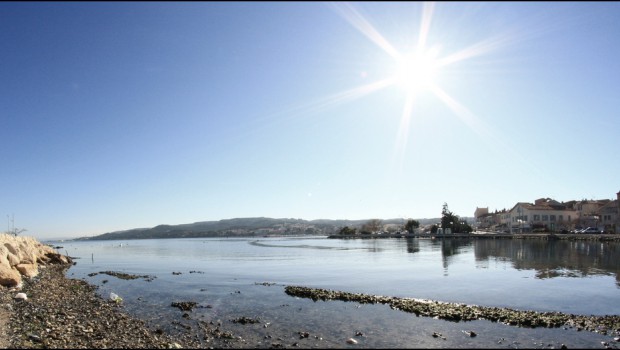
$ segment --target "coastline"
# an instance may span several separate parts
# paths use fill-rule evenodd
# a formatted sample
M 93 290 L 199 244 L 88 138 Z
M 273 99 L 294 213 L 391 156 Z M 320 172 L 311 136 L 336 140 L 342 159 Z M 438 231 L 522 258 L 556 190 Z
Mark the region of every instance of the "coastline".
M 38 276 L 25 280 L 21 290 L 3 290 L 0 296 L 2 303 L 0 314 L 4 324 L 0 323 L 0 346 L 4 348 L 183 348 L 199 348 L 200 344 L 196 340 L 189 337 L 176 339 L 157 329 L 150 329 L 143 321 L 128 315 L 120 304 L 110 300 L 104 300 L 95 293 L 97 288 L 84 281 L 66 278 L 65 273 L 69 266 L 49 266 L 41 269 Z M 29 299 L 25 300 L 14 299 L 14 295 L 19 292 L 25 293 Z
M 99 297 L 96 292 L 97 288 L 82 280 L 66 278 L 65 273 L 68 267 L 56 265 L 44 268 L 36 278 L 26 280 L 20 291 L 28 294 L 28 299 L 23 301 L 12 299 L 18 291 L 3 290 L 0 294 L 0 315 L 7 317 L 0 320 L 0 345 L 4 348 L 30 349 L 35 348 L 140 348 L 172 349 L 189 348 L 262 348 L 269 347 L 269 342 L 261 345 L 256 339 L 238 342 L 236 337 L 230 335 L 216 336 L 219 331 L 211 328 L 209 338 L 198 338 L 194 332 L 180 333 L 176 338 L 160 330 L 149 327 L 145 322 L 127 314 L 121 304 Z M 544 328 L 566 327 L 586 330 L 607 335 L 611 338 L 618 335 L 618 317 L 581 317 L 573 315 L 566 319 L 555 313 L 542 313 L 552 321 L 543 318 L 539 318 L 550 324 L 540 325 Z M 406 303 L 412 301 L 399 298 L 370 296 L 302 287 L 286 286 L 286 293 L 298 297 L 324 300 L 335 300 L 352 301 L 362 303 L 388 303 L 398 302 L 398 306 L 391 308 L 408 312 L 407 306 L 415 306 Z M 458 322 L 454 315 L 460 315 L 459 310 L 466 306 L 448 303 L 422 303 L 440 308 L 422 316 L 452 315 L 448 319 Z M 539 319 L 537 313 L 526 312 L 524 317 L 508 316 L 501 320 L 507 324 L 528 328 L 534 325 L 529 323 Z M 280 343 L 272 343 L 271 348 L 290 347 Z M 291 347 L 300 347 L 296 342 Z M 495 312 L 501 309 L 491 308 Z
M 472 233 L 436 234 L 420 233 L 392 234 L 388 233 L 379 235 L 374 234 L 336 235 L 326 236 L 330 239 L 378 239 L 401 238 L 422 238 L 433 239 L 456 238 L 489 239 L 529 239 L 552 240 L 573 240 L 571 241 L 582 240 L 609 241 L 620 241 L 620 234 L 568 234 L 546 233 L 517 233 L 511 234 L 507 233 L 486 232 L 482 233 Z
M 193 317 L 191 312 L 184 314 L 182 323 L 171 320 L 171 324 L 179 327 L 180 332 L 168 333 L 149 325 L 137 318 L 129 316 L 122 304 L 116 303 L 105 297 L 99 296 L 98 287 L 84 281 L 67 277 L 68 265 L 40 266 L 40 275 L 25 279 L 21 288 L 2 289 L 0 297 L 0 348 L 235 348 L 298 347 L 296 340 L 274 332 L 273 338 L 265 339 L 253 337 L 241 331 L 235 334 L 221 331 L 214 325 Z M 235 323 L 254 323 L 254 318 L 245 316 L 231 321 Z M 12 299 L 19 291 L 27 294 L 29 300 L 23 301 Z M 608 328 L 617 332 L 620 328 L 613 326 Z M 585 323 L 577 326 L 589 330 Z M 582 237 L 594 239 L 594 234 Z M 406 310 L 402 306 L 395 310 Z M 286 345 L 289 339 L 294 343 Z M 295 329 L 291 334 L 296 337 Z M 188 325 L 192 322 L 191 331 Z M 423 315 L 430 319 L 430 315 Z

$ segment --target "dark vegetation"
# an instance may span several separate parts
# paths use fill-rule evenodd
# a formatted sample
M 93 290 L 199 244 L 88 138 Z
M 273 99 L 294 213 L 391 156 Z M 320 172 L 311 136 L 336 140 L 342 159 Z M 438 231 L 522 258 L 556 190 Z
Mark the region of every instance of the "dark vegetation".
M 243 218 L 198 222 L 190 224 L 170 225 L 159 225 L 152 228 L 141 228 L 112 232 L 90 237 L 82 237 L 77 240 L 103 240 L 138 239 L 185 238 L 216 237 L 251 236 L 276 235 L 329 235 L 336 234 L 347 227 L 354 233 L 360 230 L 374 230 L 379 223 L 386 224 L 397 224 L 403 226 L 407 224 L 407 219 L 371 220 L 325 220 L 279 219 L 260 217 L 258 218 Z M 419 223 L 439 222 L 439 218 L 414 220 Z

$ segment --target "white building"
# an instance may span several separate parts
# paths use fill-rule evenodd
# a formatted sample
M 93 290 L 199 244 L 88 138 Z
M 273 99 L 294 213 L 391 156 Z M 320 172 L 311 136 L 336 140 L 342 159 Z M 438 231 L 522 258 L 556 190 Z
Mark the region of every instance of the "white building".
M 571 229 L 571 222 L 578 217 L 578 212 L 564 204 L 548 198 L 537 199 L 534 204 L 522 202 L 517 203 L 510 211 L 510 229 L 511 233 L 531 232 L 536 229 L 554 232 L 558 231 Z

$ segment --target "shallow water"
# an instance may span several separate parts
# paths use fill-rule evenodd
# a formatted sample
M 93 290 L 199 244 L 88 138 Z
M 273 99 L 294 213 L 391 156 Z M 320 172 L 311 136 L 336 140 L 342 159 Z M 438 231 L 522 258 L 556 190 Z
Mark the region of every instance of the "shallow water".
M 113 292 L 121 296 L 128 311 L 158 327 L 176 332 L 196 332 L 196 321 L 220 322 L 223 328 L 244 339 L 245 343 L 237 340 L 236 347 L 269 347 L 276 343 L 291 348 L 296 342 L 300 347 L 435 348 L 559 348 L 563 343 L 570 347 L 602 348 L 601 341 L 617 348 L 613 337 L 570 329 L 525 329 L 484 321 L 458 323 L 421 317 L 391 309 L 385 305 L 363 305 L 338 301 L 319 302 L 291 297 L 284 293 L 284 285 L 297 285 L 379 295 L 417 298 L 528 310 L 551 311 L 589 315 L 620 314 L 620 245 L 616 242 L 586 242 L 493 239 L 358 239 L 340 240 L 321 237 L 250 237 L 187 239 L 62 242 L 58 252 L 79 258 L 67 273 L 68 277 L 84 279 L 97 286 L 104 297 Z M 154 279 L 123 280 L 106 274 L 88 275 L 102 270 L 154 276 Z M 184 320 L 182 311 L 169 305 L 175 301 L 197 301 L 199 306 Z M 259 320 L 254 325 L 230 322 L 240 316 Z M 471 338 L 463 331 L 474 330 L 479 335 Z M 345 342 L 350 337 L 359 343 L 351 346 Z M 299 332 L 309 332 L 309 337 L 300 338 Z M 442 337 L 432 337 L 433 332 L 441 333 Z

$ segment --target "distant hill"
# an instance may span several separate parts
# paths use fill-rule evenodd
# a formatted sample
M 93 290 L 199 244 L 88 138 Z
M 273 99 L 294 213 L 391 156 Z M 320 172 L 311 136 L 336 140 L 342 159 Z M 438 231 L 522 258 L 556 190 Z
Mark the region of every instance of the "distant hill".
M 215 221 L 207 221 L 176 225 L 160 225 L 150 228 L 140 228 L 106 233 L 90 237 L 82 237 L 75 240 L 104 240 L 182 238 L 215 237 L 246 236 L 282 235 L 329 235 L 337 233 L 342 227 L 347 226 L 357 229 L 370 220 L 330 220 L 326 219 L 314 220 L 292 219 L 282 218 L 278 219 L 262 217 L 255 218 L 238 218 Z M 383 224 L 389 224 L 404 225 L 408 219 L 392 219 L 382 220 Z M 427 225 L 439 222 L 439 218 L 431 219 L 416 219 L 422 225 Z

